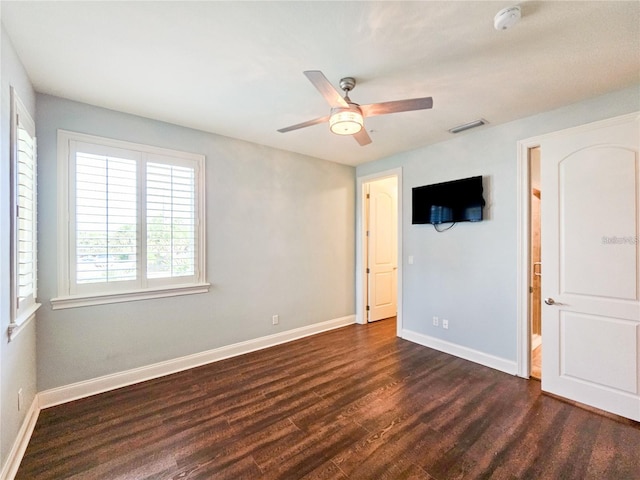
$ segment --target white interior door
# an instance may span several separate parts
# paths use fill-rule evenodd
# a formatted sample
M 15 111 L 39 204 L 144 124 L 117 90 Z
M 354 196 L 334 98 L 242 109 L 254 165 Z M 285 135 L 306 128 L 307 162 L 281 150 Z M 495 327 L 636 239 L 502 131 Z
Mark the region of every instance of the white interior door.
M 369 234 L 368 239 L 367 270 L 368 286 L 367 291 L 368 321 L 374 321 L 395 316 L 397 312 L 397 179 L 393 177 L 369 183 L 368 200 L 368 228 Z
M 542 222 L 542 263 L 544 270 L 542 285 L 542 328 L 544 339 L 542 390 L 636 420 L 640 420 L 640 319 L 639 252 L 640 207 L 639 122 L 636 114 L 560 133 L 541 142 Z

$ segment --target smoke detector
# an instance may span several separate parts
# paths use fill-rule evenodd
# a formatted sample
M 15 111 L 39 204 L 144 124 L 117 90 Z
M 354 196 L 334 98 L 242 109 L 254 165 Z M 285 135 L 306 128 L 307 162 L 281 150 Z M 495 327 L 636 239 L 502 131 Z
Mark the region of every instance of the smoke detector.
M 514 25 L 520 20 L 521 16 L 521 8 L 518 6 L 513 6 L 502 9 L 498 12 L 494 18 L 494 28 L 497 30 L 506 30 Z

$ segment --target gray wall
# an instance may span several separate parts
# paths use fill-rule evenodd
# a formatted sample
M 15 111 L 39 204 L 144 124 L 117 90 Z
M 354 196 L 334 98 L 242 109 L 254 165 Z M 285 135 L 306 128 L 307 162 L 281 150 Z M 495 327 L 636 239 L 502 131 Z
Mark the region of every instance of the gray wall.
M 39 297 L 43 304 L 38 316 L 38 390 L 43 390 L 101 376 L 348 315 L 354 314 L 354 237 L 355 185 L 353 168 L 232 139 L 45 95 L 37 95 L 37 116 L 39 151 L 40 286 Z M 202 154 L 206 155 L 207 255 L 207 277 L 212 286 L 209 293 L 177 297 L 52 311 L 48 300 L 57 296 L 56 129 L 63 129 Z M 272 314 L 280 314 L 280 325 L 271 326 Z
M 640 110 L 640 87 L 634 87 L 559 109 L 498 126 L 485 128 L 457 136 L 448 141 L 359 166 L 355 175 L 362 176 L 398 167 L 403 168 L 403 305 L 404 329 L 445 340 L 455 344 L 516 362 L 517 338 L 516 284 L 517 260 L 517 175 L 517 141 L 550 132 Z M 483 174 L 485 191 L 485 221 L 478 223 L 460 223 L 445 233 L 436 233 L 432 225 L 411 225 L 411 187 Z M 444 330 L 432 325 L 432 316 L 449 319 L 449 330 Z M 414 265 L 408 265 L 408 255 L 414 255 Z
M 10 237 L 8 233 L 10 226 L 10 195 L 9 191 L 10 149 L 10 86 L 13 86 L 32 117 L 35 118 L 36 102 L 34 91 L 22 65 L 2 25 L 1 30 L 1 68 L 0 143 L 3 147 L 0 151 L 0 233 L 0 276 L 0 362 L 1 366 L 0 423 L 0 465 L 4 464 L 27 412 L 35 397 L 36 391 L 36 366 L 35 353 L 36 343 L 35 322 L 28 323 L 13 342 L 8 343 L 7 330 L 10 320 Z M 23 391 L 24 405 L 18 412 L 18 391 L 21 387 Z

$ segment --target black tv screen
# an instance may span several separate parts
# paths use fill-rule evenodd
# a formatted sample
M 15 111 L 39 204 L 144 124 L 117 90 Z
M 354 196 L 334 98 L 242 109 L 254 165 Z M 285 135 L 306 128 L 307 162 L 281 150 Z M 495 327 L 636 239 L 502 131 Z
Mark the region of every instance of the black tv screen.
M 481 221 L 483 217 L 483 207 L 485 203 L 483 195 L 482 175 L 463 179 L 413 188 L 412 193 L 412 224 L 435 224 L 470 221 Z

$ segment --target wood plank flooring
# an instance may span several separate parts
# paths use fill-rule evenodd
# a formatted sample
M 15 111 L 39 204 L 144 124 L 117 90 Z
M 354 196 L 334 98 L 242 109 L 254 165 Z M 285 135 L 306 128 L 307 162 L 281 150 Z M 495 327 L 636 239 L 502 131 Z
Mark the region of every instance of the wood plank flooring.
M 640 424 L 589 411 L 541 394 L 539 382 L 517 378 L 396 338 L 393 319 L 364 326 L 354 325 L 42 411 L 16 479 L 173 479 L 394 479 L 579 479 L 618 480 L 640 478 Z

